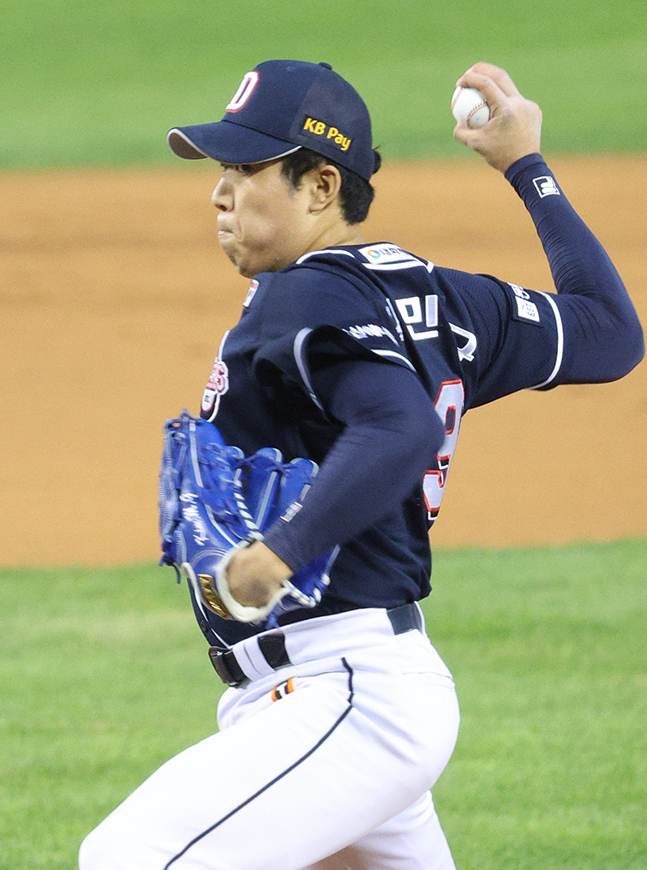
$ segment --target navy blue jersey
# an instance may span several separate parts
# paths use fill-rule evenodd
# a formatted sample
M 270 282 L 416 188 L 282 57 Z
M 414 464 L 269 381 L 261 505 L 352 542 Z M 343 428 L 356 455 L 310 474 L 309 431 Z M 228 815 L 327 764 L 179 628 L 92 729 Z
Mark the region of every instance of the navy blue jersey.
M 439 467 L 430 469 L 423 484 L 429 524 L 437 515 L 462 416 L 467 409 L 526 387 L 547 387 L 557 382 L 563 355 L 563 329 L 554 298 L 486 277 L 440 268 L 389 243 L 382 244 L 341 248 L 309 254 L 280 272 L 259 274 L 252 282 L 239 323 L 225 336 L 202 402 L 201 416 L 216 422 L 225 439 L 249 454 L 268 444 L 279 448 L 288 459 L 304 454 L 320 463 L 341 431 L 329 418 L 312 386 L 313 369 L 334 359 L 378 359 L 416 371 L 446 426 L 447 435 L 440 453 Z
M 337 361 L 374 360 L 408 369 L 420 379 L 444 427 L 445 439 L 413 492 L 378 522 L 343 545 L 332 570 L 330 588 L 314 615 L 348 607 L 389 607 L 425 597 L 429 593 L 431 562 L 428 531 L 438 515 L 463 415 L 468 410 L 524 388 L 547 389 L 562 383 L 615 378 L 611 364 L 601 371 L 595 336 L 581 337 L 583 320 L 600 320 L 600 310 L 608 312 L 608 287 L 600 289 L 558 279 L 558 295 L 530 290 L 490 277 L 441 268 L 388 242 L 311 252 L 281 271 L 257 275 L 251 284 L 239 322 L 223 339 L 201 406 L 201 416 L 216 423 L 227 443 L 237 445 L 248 455 L 265 446 L 278 447 L 287 459 L 305 455 L 321 464 L 343 430 L 315 389 L 317 371 Z M 240 627 L 229 627 L 222 636 L 238 640 Z M 552 267 L 561 254 L 552 256 L 550 243 L 543 240 Z M 623 288 L 611 288 L 625 306 Z M 588 242 L 600 246 L 584 227 Z M 565 202 L 568 220 L 575 214 Z M 582 241 L 572 232 L 574 247 Z M 556 222 L 565 218 L 556 210 Z M 608 335 L 597 343 L 609 344 Z M 541 162 L 542 177 L 548 170 Z

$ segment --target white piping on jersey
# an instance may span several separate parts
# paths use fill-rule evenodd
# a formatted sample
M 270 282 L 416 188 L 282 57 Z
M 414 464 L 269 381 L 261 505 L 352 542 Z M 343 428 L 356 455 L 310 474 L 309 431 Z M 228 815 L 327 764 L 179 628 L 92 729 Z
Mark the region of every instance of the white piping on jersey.
M 563 324 L 559 310 L 550 294 L 542 291 L 537 291 L 547 299 L 554 312 L 556 323 L 558 338 L 558 342 L 555 365 L 549 377 L 541 383 L 529 388 L 530 389 L 538 389 L 547 385 L 555 378 L 561 367 L 563 358 L 564 340 Z
M 320 410 L 324 409 L 316 394 L 310 381 L 306 365 L 304 360 L 302 351 L 304 343 L 308 336 L 313 330 L 310 328 L 304 328 L 296 335 L 293 345 L 293 352 L 298 369 L 304 383 L 312 400 Z M 414 373 L 416 370 L 412 363 L 404 356 L 393 351 L 369 348 L 372 353 L 382 357 L 393 358 L 400 360 L 406 364 Z
M 296 336 L 293 345 L 293 352 L 298 369 L 304 383 L 312 400 L 320 410 L 324 410 L 322 405 L 318 399 L 310 381 L 307 369 L 302 352 L 303 345 L 308 335 L 312 332 L 312 328 L 303 328 Z
M 298 265 L 302 263 L 309 258 L 321 254 L 336 254 L 349 256 L 355 260 L 354 256 L 351 252 L 339 249 L 322 249 L 324 250 L 314 251 L 307 253 L 296 260 L 296 264 Z
M 385 357 L 391 357 L 402 360 L 411 370 L 415 372 L 416 370 L 412 363 L 404 356 L 398 353 L 392 351 L 384 350 L 380 350 L 371 348 L 370 350 L 374 353 L 380 356 Z
M 424 266 L 430 274 L 435 269 L 433 262 L 419 260 L 414 262 L 387 264 L 380 265 L 376 264 L 361 263 L 361 265 L 370 270 L 383 270 L 387 271 L 404 269 L 419 266 Z M 348 251 L 339 249 L 323 249 L 321 250 L 309 252 L 299 258 L 295 261 L 296 265 L 300 265 L 309 258 L 321 254 L 332 254 L 345 255 L 350 257 L 356 259 L 352 253 Z
M 411 262 L 410 260 L 405 262 L 397 263 L 378 264 L 362 263 L 362 266 L 370 270 L 382 271 L 400 270 L 417 267 L 426 267 L 426 264 L 422 261 Z

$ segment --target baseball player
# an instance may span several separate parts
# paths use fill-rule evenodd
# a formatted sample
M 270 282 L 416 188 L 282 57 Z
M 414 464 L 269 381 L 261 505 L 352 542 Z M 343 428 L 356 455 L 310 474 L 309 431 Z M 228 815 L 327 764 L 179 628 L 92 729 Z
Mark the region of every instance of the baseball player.
M 222 339 L 201 404 L 201 417 L 215 424 L 226 442 L 249 455 L 267 446 L 279 449 L 285 458 L 308 457 L 321 466 L 307 497 L 251 545 L 237 550 L 226 565 L 229 593 L 243 606 L 260 607 L 296 572 L 324 553 L 336 554 L 321 603 L 254 624 L 215 616 L 201 621 L 219 675 L 228 685 L 219 705 L 219 732 L 164 764 L 85 839 L 80 852 L 80 870 L 334 870 L 448 870 L 455 867 L 429 792 L 447 764 L 457 738 L 459 714 L 452 676 L 427 638 L 418 601 L 428 596 L 431 565 L 428 532 L 440 509 L 462 417 L 468 410 L 524 388 L 549 389 L 560 384 L 611 381 L 628 373 L 644 355 L 643 335 L 634 308 L 607 254 L 573 209 L 540 153 L 541 109 L 522 96 L 505 70 L 477 63 L 458 82 L 483 92 L 492 117 L 480 130 L 457 126 L 455 137 L 478 152 L 511 183 L 531 214 L 552 271 L 557 294 L 527 289 L 506 280 L 443 268 L 392 243 L 364 239 L 361 226 L 374 195 L 370 180 L 381 160 L 373 149 L 369 113 L 357 92 L 328 65 L 272 59 L 247 72 L 220 122 L 172 129 L 167 137 L 173 152 L 186 159 L 211 158 L 223 166 L 213 197 L 221 248 L 250 284 L 239 321 Z

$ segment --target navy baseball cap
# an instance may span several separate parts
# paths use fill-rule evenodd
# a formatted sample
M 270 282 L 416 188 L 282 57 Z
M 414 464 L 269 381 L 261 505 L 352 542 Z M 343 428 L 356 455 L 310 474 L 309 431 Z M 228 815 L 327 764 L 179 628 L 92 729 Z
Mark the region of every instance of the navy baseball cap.
M 364 102 L 356 90 L 326 63 L 317 64 L 290 60 L 271 60 L 262 63 L 246 74 L 220 122 L 172 128 L 167 137 L 169 148 L 180 157 L 189 159 L 212 158 L 223 163 L 250 164 L 268 161 L 291 153 L 304 146 L 369 180 L 375 169 L 370 116 Z

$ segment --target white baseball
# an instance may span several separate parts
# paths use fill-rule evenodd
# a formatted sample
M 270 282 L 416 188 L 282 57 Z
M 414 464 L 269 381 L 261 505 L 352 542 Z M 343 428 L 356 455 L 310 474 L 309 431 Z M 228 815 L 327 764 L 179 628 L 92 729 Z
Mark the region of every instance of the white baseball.
M 480 128 L 486 124 L 490 116 L 489 107 L 485 99 L 480 91 L 474 88 L 463 88 L 459 86 L 456 89 L 452 97 L 451 108 L 453 114 L 458 123 L 471 128 Z

